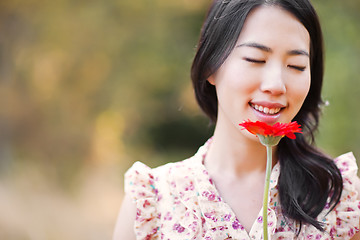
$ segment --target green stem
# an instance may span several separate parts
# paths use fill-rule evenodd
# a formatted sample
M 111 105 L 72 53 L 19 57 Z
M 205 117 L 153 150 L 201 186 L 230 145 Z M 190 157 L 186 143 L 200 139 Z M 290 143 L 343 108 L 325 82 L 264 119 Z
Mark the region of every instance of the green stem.
M 270 179 L 272 164 L 272 147 L 270 146 L 266 146 L 267 152 L 267 156 L 266 173 L 264 190 L 263 205 L 263 232 L 264 240 L 268 240 L 268 229 L 267 231 L 268 223 L 267 219 L 268 215 L 268 203 L 269 187 Z

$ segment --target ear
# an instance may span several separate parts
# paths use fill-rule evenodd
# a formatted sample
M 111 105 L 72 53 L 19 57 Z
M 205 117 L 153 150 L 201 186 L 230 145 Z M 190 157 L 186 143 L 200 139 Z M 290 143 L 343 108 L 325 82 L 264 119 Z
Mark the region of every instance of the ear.
M 215 80 L 213 75 L 211 75 L 207 80 L 210 84 L 215 86 Z

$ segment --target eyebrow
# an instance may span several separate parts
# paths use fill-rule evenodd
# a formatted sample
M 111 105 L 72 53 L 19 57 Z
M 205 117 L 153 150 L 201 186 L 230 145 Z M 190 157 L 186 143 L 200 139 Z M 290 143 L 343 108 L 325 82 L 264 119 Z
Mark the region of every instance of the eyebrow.
M 254 42 L 250 42 L 246 43 L 243 43 L 236 46 L 236 48 L 246 46 L 244 47 L 249 47 L 256 48 L 263 51 L 271 53 L 272 51 L 272 49 L 264 45 Z M 309 53 L 307 51 L 298 49 L 294 49 L 296 50 L 291 50 L 286 53 L 289 55 L 294 56 L 299 55 L 303 55 L 309 57 Z
M 309 53 L 307 51 L 303 50 L 290 50 L 292 51 L 288 51 L 288 55 L 293 55 L 291 56 L 298 55 L 304 55 L 309 57 Z

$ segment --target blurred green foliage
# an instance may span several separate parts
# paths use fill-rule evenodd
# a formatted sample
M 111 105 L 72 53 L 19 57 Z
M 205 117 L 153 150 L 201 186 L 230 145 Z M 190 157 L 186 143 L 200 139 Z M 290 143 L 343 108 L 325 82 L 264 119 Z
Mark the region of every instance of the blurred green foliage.
M 360 15 L 358 14 L 360 10 L 360 2 L 355 0 L 337 1 L 333 0 L 323 1 L 313 1 L 322 22 L 326 52 L 326 61 L 324 85 L 323 98 L 329 102 L 329 106 L 325 107 L 320 129 L 319 134 L 319 145 L 323 147 L 326 151 L 334 156 L 341 154 L 348 151 L 353 151 L 358 160 L 360 159 L 360 125 L 356 123 L 360 121 L 360 110 L 359 106 L 360 98 L 359 70 L 360 62 Z
M 120 167 L 119 175 L 136 160 L 140 160 L 152 166 L 189 157 L 211 135 L 212 129 L 196 105 L 189 77 L 190 68 L 201 26 L 209 1 L 123 0 L 108 0 L 72 1 L 68 0 L 50 1 L 31 0 L 27 1 L 14 0 L 0 2 L 0 132 L 0 155 L 2 174 L 9 173 L 15 166 L 40 165 L 49 178 L 70 185 L 77 174 L 85 165 L 117 163 Z M 318 144 L 333 156 L 351 150 L 360 158 L 360 113 L 358 105 L 360 101 L 360 92 L 358 72 L 360 57 L 359 0 L 336 1 L 332 0 L 316 0 L 315 4 L 323 24 L 327 54 L 324 97 L 331 104 L 325 108 Z
M 204 13 L 205 5 L 203 0 L 195 4 L 190 1 L 171 2 L 167 1 L 69 1 L 65 0 L 48 2 L 34 0 L 32 1 L 1 1 L 0 6 L 1 77 L 0 86 L 1 95 L 0 124 L 1 131 L 0 142 L 1 162 L 3 171 L 9 170 L 16 166 L 39 165 L 48 177 L 66 185 L 71 185 L 75 177 L 85 165 L 116 162 L 125 168 L 135 160 L 141 160 L 153 166 L 171 160 L 188 157 L 193 154 L 198 145 L 212 134 L 206 120 L 200 113 L 193 99 L 189 75 L 191 61 Z

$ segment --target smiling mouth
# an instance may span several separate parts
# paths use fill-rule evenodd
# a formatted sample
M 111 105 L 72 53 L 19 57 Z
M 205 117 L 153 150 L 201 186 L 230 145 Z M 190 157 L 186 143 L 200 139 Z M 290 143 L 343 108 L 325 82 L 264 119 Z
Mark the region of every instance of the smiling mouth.
M 256 104 L 250 103 L 250 106 L 257 111 L 262 113 L 264 114 L 271 115 L 275 115 L 280 112 L 283 108 L 278 107 L 276 108 L 272 108 L 266 107 Z

